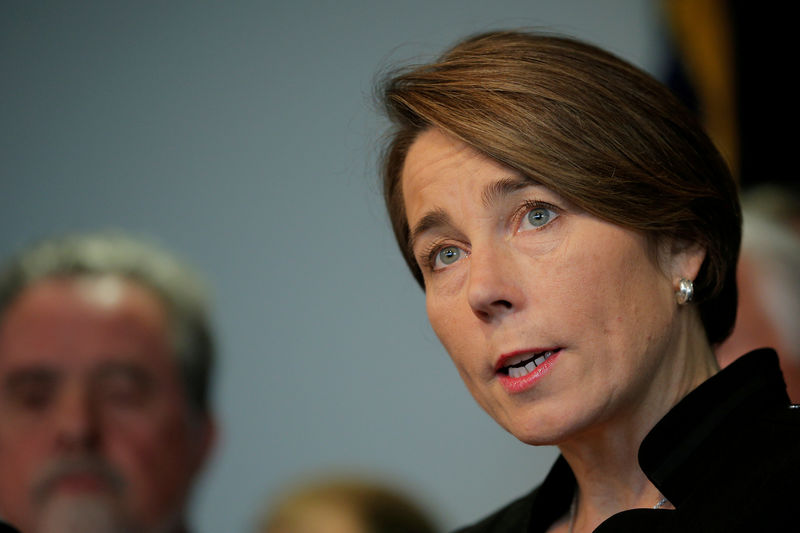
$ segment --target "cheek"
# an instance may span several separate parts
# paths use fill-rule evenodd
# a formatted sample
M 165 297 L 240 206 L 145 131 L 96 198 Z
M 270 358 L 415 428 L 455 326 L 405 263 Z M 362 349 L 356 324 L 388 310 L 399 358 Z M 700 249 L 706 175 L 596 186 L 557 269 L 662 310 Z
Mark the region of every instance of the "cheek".
M 454 298 L 443 298 L 439 296 L 434 296 L 429 293 L 426 297 L 426 308 L 429 321 L 435 333 L 457 367 L 461 368 L 461 363 L 464 358 L 463 345 L 469 343 L 468 334 L 470 329 L 466 321 L 467 317 L 463 317 L 463 311 L 458 308 Z
M 36 423 L 21 423 L 0 429 L 0 484 L 13 484 L 19 492 L 30 484 L 38 473 L 38 468 L 52 457 L 53 453 L 51 449 L 52 433 L 46 424 Z
M 651 343 L 665 334 L 675 308 L 670 281 L 638 248 L 628 248 L 609 254 L 618 260 L 612 261 L 596 256 L 581 285 L 583 293 L 579 321 L 592 325 L 592 332 L 599 346 L 609 346 L 621 357 L 628 355 L 643 355 Z M 587 298 L 586 288 L 590 288 L 591 298 Z
M 44 445 L 46 436 L 34 432 L 8 431 L 5 427 L 0 433 L 0 514 L 21 527 L 29 525 L 34 514 L 31 492 L 31 488 L 41 471 L 42 465 L 46 464 L 51 457 Z
M 105 454 L 108 461 L 118 469 L 129 485 L 132 504 L 139 512 L 156 514 L 172 505 L 179 498 L 190 477 L 190 470 L 188 463 L 190 459 L 189 438 L 186 420 L 177 414 L 171 413 L 162 416 L 142 417 L 132 420 L 127 420 L 125 424 L 110 424 L 105 434 Z
M 485 363 L 481 352 L 485 344 L 477 319 L 468 305 L 458 306 L 456 298 L 446 300 L 427 298 L 426 303 L 429 320 L 434 331 L 450 357 L 461 379 L 476 401 L 486 410 L 491 413 L 490 407 L 486 402 L 486 391 L 482 384 L 483 380 L 481 364 Z
M 625 232 L 617 231 L 612 237 L 600 240 L 593 247 L 587 246 L 584 254 L 574 254 L 571 260 L 566 262 L 566 270 L 571 278 L 564 286 L 570 287 L 574 296 L 584 303 L 587 310 L 596 315 L 604 316 L 609 326 L 632 317 L 636 319 L 656 311 L 653 306 L 661 303 L 664 287 L 669 291 L 670 282 L 647 255 L 644 241 Z

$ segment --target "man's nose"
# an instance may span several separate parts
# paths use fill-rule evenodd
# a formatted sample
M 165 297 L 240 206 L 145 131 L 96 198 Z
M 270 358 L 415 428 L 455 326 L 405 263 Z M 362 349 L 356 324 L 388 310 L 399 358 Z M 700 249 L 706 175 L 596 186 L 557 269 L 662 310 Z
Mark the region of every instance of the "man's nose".
M 480 246 L 473 246 L 469 259 L 468 302 L 476 316 L 483 321 L 488 322 L 495 320 L 518 310 L 523 305 L 524 295 L 520 286 L 512 252 L 505 243 L 487 243 Z
M 59 398 L 55 414 L 56 436 L 56 445 L 65 452 L 87 451 L 97 446 L 99 438 L 99 426 L 98 409 L 92 400 L 92 396 L 88 388 L 80 384 L 76 383 L 66 386 Z

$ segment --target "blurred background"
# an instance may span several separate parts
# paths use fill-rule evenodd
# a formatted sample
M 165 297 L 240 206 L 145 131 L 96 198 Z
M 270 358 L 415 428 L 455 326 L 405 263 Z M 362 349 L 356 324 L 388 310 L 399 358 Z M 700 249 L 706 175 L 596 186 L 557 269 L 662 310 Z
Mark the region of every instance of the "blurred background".
M 390 233 L 377 183 L 377 159 L 385 126 L 371 96 L 377 73 L 406 62 L 427 60 L 464 35 L 493 28 L 530 26 L 576 36 L 607 48 L 664 80 L 676 75 L 676 56 L 660 5 L 652 0 L 511 0 L 373 1 L 63 2 L 48 0 L 37 2 L 6 1 L 0 10 L 0 257 L 42 236 L 73 230 L 119 228 L 156 239 L 195 265 L 213 286 L 220 353 L 213 396 L 223 435 L 195 495 L 190 519 L 198 533 L 249 530 L 261 506 L 293 479 L 322 472 L 356 472 L 383 479 L 421 500 L 445 530 L 474 520 L 536 485 L 547 471 L 557 451 L 526 447 L 497 427 L 472 401 L 426 321 L 423 295 L 407 271 Z

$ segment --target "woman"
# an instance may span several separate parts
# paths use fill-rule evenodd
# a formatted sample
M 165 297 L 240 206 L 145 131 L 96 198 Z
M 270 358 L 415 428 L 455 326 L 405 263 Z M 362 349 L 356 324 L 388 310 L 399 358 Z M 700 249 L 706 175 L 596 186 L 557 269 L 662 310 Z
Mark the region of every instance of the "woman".
M 384 83 L 383 101 L 394 126 L 384 159 L 384 194 L 397 241 L 411 271 L 425 291 L 428 317 L 474 398 L 504 428 L 529 445 L 557 444 L 562 454 L 540 487 L 465 531 L 473 532 L 700 531 L 754 530 L 788 518 L 794 501 L 799 413 L 790 409 L 773 351 L 754 352 L 720 373 L 712 348 L 730 333 L 736 311 L 735 267 L 739 248 L 741 219 L 735 184 L 718 153 L 687 110 L 663 87 L 638 69 L 595 47 L 568 39 L 517 32 L 492 32 L 462 41 L 435 62 L 396 74 Z

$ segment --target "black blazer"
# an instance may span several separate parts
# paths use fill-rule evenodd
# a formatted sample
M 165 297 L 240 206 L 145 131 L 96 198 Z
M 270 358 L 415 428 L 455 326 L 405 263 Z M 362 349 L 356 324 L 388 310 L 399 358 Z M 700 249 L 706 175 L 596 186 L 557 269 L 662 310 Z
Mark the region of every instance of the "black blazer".
M 762 349 L 745 355 L 696 388 L 667 413 L 644 439 L 639 451 L 639 463 L 644 472 L 676 509 L 634 509 L 614 514 L 596 529 L 595 533 L 638 532 L 713 532 L 800 531 L 800 409 L 790 404 L 774 350 Z M 535 490 L 460 533 L 543 533 L 568 511 L 574 491 L 575 479 L 566 461 L 560 456 L 543 483 Z

